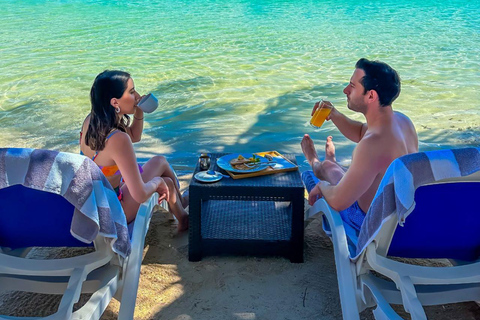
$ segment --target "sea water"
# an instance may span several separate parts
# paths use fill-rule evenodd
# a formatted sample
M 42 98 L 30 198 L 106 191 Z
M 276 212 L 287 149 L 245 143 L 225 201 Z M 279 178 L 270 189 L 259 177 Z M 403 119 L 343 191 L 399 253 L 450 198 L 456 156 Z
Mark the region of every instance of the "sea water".
M 385 61 L 397 70 L 402 79 L 402 92 L 393 107 L 413 119 L 418 131 L 421 151 L 451 147 L 480 146 L 480 1 L 462 0 L 373 0 L 369 1 L 259 0 L 165 0 L 161 1 L 139 0 L 131 1 L 63 0 L 51 1 L 29 0 L 1 0 L 0 27 L 0 146 L 44 148 L 77 152 L 80 127 L 90 109 L 89 91 L 96 75 L 106 69 L 120 69 L 132 73 L 138 93 L 154 92 L 161 105 L 154 113 L 145 115 L 145 126 L 142 142 L 135 144 L 139 158 L 143 161 L 156 154 L 164 154 L 178 171 L 191 171 L 201 152 L 251 152 L 272 150 L 296 154 L 302 167 L 307 168 L 299 143 L 306 132 L 316 141 L 321 158 L 325 138 L 331 134 L 336 142 L 337 159 L 347 163 L 355 144 L 343 137 L 330 121 L 315 131 L 308 123 L 314 102 L 322 98 L 332 101 L 337 109 L 356 120 L 363 120 L 362 116 L 348 110 L 342 90 L 348 83 L 356 61 L 363 57 Z

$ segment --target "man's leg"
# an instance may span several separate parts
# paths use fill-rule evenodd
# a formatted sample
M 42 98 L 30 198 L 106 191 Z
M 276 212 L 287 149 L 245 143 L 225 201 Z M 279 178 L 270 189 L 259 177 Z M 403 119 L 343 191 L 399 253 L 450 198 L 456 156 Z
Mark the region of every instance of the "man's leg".
M 330 135 L 327 139 L 325 149 L 325 159 L 322 163 L 318 158 L 313 141 L 307 133 L 301 141 L 302 150 L 307 160 L 311 166 L 314 173 L 316 177 L 320 179 L 336 185 L 341 179 L 345 173 L 345 169 L 339 165 L 336 161 L 335 156 L 335 147 L 332 140 L 332 138 Z

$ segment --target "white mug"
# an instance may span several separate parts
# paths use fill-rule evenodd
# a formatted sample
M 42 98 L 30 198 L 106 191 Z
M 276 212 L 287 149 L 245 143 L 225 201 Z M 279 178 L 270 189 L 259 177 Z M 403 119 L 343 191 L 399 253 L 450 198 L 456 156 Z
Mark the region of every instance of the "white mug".
M 159 104 L 158 105 L 158 100 L 152 93 L 148 93 L 150 94 L 145 95 L 137 104 L 140 109 L 147 113 L 151 113 L 157 109 Z

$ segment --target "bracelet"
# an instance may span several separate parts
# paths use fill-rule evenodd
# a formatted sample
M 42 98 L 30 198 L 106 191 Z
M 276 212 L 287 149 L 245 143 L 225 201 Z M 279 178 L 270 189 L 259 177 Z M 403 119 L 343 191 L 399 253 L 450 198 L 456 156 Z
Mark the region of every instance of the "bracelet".
M 145 117 L 139 118 L 135 117 L 135 114 L 134 117 L 133 115 L 134 119 L 139 120 L 143 120 L 144 118 Z

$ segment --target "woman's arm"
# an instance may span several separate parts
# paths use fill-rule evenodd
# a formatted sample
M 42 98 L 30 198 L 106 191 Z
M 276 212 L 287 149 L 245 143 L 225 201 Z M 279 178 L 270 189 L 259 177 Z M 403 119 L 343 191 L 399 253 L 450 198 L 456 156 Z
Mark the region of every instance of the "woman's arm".
M 143 131 L 144 121 L 144 113 L 141 109 L 137 107 L 133 116 L 133 121 L 131 125 L 127 128 L 127 132 L 130 137 L 132 142 L 138 142 L 141 140 L 141 136 Z
M 118 132 L 109 139 L 108 148 L 105 149 L 111 156 L 118 167 L 127 186 L 134 200 L 139 203 L 146 201 L 159 187 L 161 185 L 165 183 L 161 177 L 156 177 L 147 182 L 144 182 L 139 171 L 135 153 L 131 139 L 129 135 L 122 132 Z

